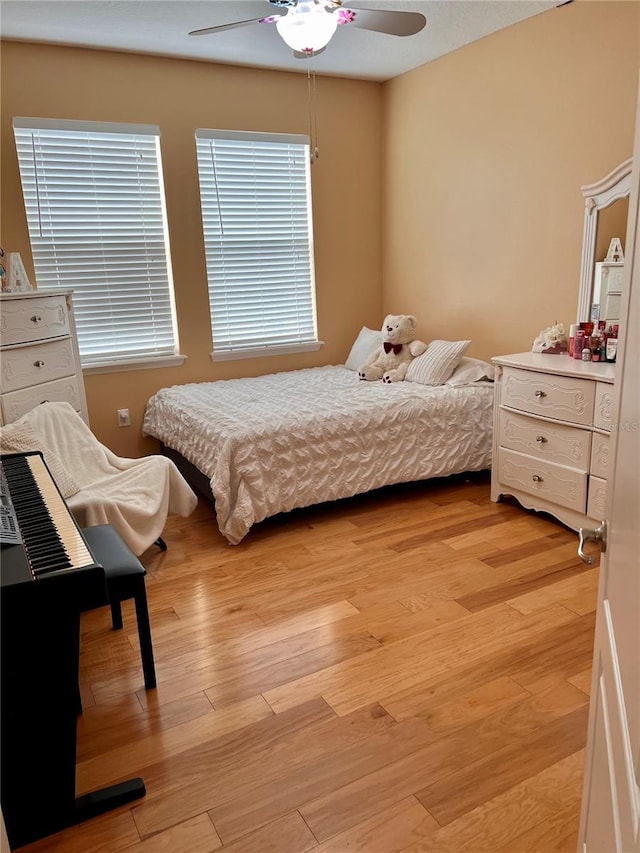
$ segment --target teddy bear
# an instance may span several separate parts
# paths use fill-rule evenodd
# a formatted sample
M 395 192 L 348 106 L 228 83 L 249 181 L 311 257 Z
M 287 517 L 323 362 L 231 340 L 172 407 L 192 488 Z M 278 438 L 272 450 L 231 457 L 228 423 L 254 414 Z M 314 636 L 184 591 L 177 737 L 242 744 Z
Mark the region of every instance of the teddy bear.
M 359 379 L 371 381 L 381 379 L 385 384 L 404 380 L 409 365 L 413 359 L 426 351 L 428 345 L 423 342 L 415 339 L 416 318 L 412 315 L 388 315 L 385 319 L 381 330 L 382 338 L 382 344 L 359 369 Z

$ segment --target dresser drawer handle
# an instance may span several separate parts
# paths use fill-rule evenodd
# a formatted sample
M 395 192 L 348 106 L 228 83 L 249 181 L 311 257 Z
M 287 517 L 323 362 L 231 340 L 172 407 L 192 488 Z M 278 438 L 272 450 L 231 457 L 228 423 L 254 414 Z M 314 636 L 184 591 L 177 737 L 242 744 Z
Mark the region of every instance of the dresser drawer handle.
M 544 478 L 539 475 L 535 474 L 531 476 L 533 477 L 532 478 L 533 482 L 540 483 L 542 483 Z
M 37 324 L 42 322 L 42 317 L 39 315 L 34 315 L 30 318 L 33 323 Z
M 546 443 L 548 440 L 545 436 L 541 435 L 537 435 L 535 440 L 537 443 L 542 444 Z
M 546 397 L 547 396 L 546 392 L 545 392 L 541 390 L 537 390 L 536 392 L 535 390 L 535 397 L 541 399 Z
M 40 359 L 41 360 L 37 360 L 34 362 L 34 366 L 37 368 L 41 368 L 45 366 L 45 362 L 44 361 Z

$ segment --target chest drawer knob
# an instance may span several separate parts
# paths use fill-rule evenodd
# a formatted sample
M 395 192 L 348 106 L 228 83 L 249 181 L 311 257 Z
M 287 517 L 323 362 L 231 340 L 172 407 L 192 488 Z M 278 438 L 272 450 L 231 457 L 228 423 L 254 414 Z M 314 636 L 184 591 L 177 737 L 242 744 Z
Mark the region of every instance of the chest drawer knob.
M 548 440 L 545 436 L 541 435 L 537 435 L 535 439 L 537 443 L 542 444 L 546 443 Z
M 542 483 L 543 481 L 543 477 L 539 475 L 535 474 L 533 475 L 532 476 L 532 481 L 538 483 Z
M 42 317 L 39 315 L 32 315 L 30 319 L 34 324 L 38 324 L 42 322 Z
M 536 390 L 534 396 L 539 399 L 545 398 L 547 395 L 545 391 L 541 390 Z
M 43 360 L 39 359 L 34 362 L 34 366 L 37 368 L 41 368 L 45 366 L 45 362 Z

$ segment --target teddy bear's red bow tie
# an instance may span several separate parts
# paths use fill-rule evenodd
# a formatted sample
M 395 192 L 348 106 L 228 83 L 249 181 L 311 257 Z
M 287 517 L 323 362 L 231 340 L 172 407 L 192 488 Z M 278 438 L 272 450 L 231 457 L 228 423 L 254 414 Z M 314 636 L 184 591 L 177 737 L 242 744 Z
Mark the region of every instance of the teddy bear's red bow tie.
M 403 345 L 401 344 L 393 344 L 389 342 L 384 342 L 384 349 L 387 354 L 393 349 L 394 354 L 398 354 L 401 352 Z

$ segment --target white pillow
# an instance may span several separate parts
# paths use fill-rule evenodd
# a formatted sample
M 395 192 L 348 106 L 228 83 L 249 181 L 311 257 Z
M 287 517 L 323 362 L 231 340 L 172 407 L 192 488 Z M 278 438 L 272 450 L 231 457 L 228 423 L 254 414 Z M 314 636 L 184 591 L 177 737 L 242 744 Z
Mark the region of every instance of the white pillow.
M 45 462 L 63 498 L 68 498 L 80 491 L 80 486 L 65 468 L 59 458 L 39 436 L 35 429 L 29 424 L 16 424 L 7 425 L 0 428 L 0 452 L 5 453 L 23 453 L 31 451 L 40 450 L 43 454 Z
M 458 365 L 464 353 L 470 344 L 470 340 L 460 341 L 449 341 L 435 340 L 430 342 L 426 351 L 411 362 L 408 368 L 406 376 L 407 380 L 427 385 L 442 385 L 448 380 Z
M 373 330 L 363 325 L 352 347 L 348 357 L 345 363 L 345 367 L 351 370 L 357 370 L 366 363 L 370 356 L 381 346 L 382 338 L 380 330 Z
M 485 380 L 494 381 L 495 375 L 495 368 L 490 364 L 484 361 L 478 359 L 467 357 L 463 357 L 451 376 L 446 382 L 447 385 L 456 386 L 462 386 L 472 384 L 477 381 Z

